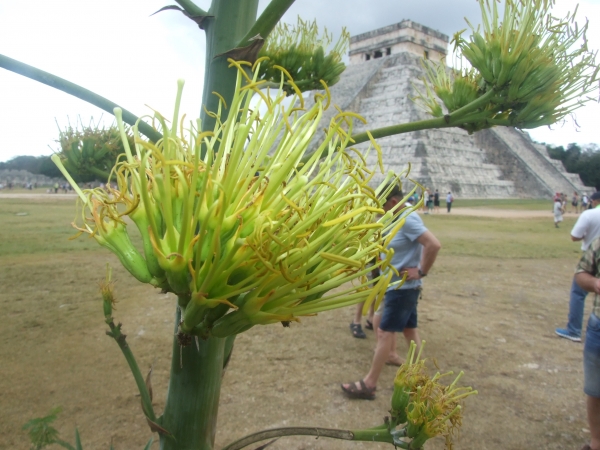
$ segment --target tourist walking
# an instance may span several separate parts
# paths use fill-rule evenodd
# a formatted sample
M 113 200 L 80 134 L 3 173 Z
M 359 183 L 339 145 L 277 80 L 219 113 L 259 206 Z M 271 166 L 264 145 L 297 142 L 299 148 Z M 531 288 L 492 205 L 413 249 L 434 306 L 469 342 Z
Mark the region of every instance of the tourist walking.
M 582 212 L 588 209 L 589 202 L 589 198 L 586 193 L 583 193 L 581 200 L 581 210 Z
M 578 214 L 579 197 L 577 192 L 574 192 L 573 195 L 571 202 L 571 206 L 572 206 L 574 210 L 573 212 L 576 214 Z
M 584 253 L 595 238 L 600 237 L 600 192 L 595 192 L 591 197 L 592 204 L 594 209 L 583 211 L 574 226 L 571 232 L 571 240 L 575 242 L 582 241 L 581 249 Z M 566 328 L 556 328 L 555 333 L 559 336 L 577 342 L 581 342 L 581 332 L 583 320 L 585 301 L 587 295 L 587 291 L 581 288 L 573 278 L 570 292 L 568 322 Z
M 427 190 L 427 214 L 431 214 L 433 213 L 434 203 L 434 197 L 430 190 Z
M 600 238 L 596 238 L 590 245 L 580 260 L 575 271 L 575 279 L 579 287 L 586 291 L 594 293 L 594 305 L 587 325 L 585 342 L 583 354 L 584 378 L 584 391 L 586 397 L 588 421 L 591 437 L 589 445 L 585 445 L 581 450 L 600 450 Z
M 562 215 L 563 211 L 563 207 L 561 197 L 559 196 L 560 197 L 555 197 L 554 202 L 553 210 L 554 218 L 554 223 L 556 228 L 559 228 L 559 223 L 563 221 L 563 217 Z
M 438 191 L 436 188 L 434 195 L 434 212 L 440 213 L 440 196 Z
M 398 273 L 392 276 L 391 283 L 397 282 L 406 274 L 406 282 L 397 289 L 395 284 L 391 285 L 385 294 L 381 316 L 377 310 L 375 319 L 377 334 L 377 344 L 371 367 L 367 375 L 360 381 L 342 384 L 342 389 L 349 398 L 374 400 L 378 379 L 385 364 L 389 360 L 395 344 L 395 332 L 402 332 L 407 342 L 414 341 L 418 352 L 421 343 L 417 328 L 417 303 L 421 292 L 422 278 L 426 276 L 431 268 L 441 247 L 436 237 L 425 227 L 419 214 L 411 211 L 404 217 L 406 222 L 392 239 L 388 247 L 395 251 L 390 263 Z M 397 186 L 388 196 L 383 208 L 386 212 L 394 208 L 403 198 L 402 191 Z
M 453 200 L 453 196 L 451 192 L 449 191 L 446 197 L 447 214 L 451 212 L 451 210 Z

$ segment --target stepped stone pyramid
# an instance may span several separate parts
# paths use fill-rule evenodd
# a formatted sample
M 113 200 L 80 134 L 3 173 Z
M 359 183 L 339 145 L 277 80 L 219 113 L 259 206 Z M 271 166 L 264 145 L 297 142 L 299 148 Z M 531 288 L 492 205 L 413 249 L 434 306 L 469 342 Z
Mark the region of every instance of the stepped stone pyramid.
M 566 173 L 561 162 L 550 159 L 544 146 L 534 143 L 527 134 L 513 128 L 499 127 L 477 132 L 472 135 L 458 128 L 418 131 L 376 140 L 382 148 L 385 171 L 402 172 L 410 161 L 412 167 L 410 177 L 425 186 L 443 193 L 450 191 L 462 198 L 535 198 L 549 197 L 555 192 L 564 192 L 570 196 L 574 191 L 581 193 L 592 189 L 584 187 L 578 175 Z M 436 61 L 444 60 L 447 50 L 448 36 L 408 20 L 399 23 L 352 37 L 350 47 L 350 62 L 341 79 L 331 90 L 334 102 L 343 109 L 359 113 L 368 121 L 367 125 L 359 124 L 354 133 L 404 122 L 426 119 L 431 117 L 409 98 L 418 95 L 413 85 L 422 90 L 423 84 L 419 78 L 423 76 L 421 61 L 424 58 Z M 369 164 L 376 165 L 376 154 L 371 152 Z M 377 185 L 385 176 L 380 174 L 372 182 Z M 368 144 L 360 144 L 357 148 L 365 150 Z M 328 111 L 331 115 L 337 111 Z

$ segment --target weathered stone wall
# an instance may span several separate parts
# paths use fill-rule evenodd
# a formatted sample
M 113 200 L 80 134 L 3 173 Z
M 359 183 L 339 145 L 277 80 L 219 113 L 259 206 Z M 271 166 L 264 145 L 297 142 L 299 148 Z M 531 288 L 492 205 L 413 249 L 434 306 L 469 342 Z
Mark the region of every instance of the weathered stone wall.
M 351 64 L 355 64 L 385 56 L 393 55 L 404 52 L 410 52 L 422 57 L 427 53 L 427 58 L 433 61 L 443 61 L 447 53 L 448 36 L 429 28 L 409 20 L 404 21 L 355 36 L 351 38 L 349 55 Z
M 498 167 L 501 173 L 502 178 L 513 182 L 516 197 L 544 197 L 548 196 L 548 191 L 540 182 L 537 176 L 522 163 L 511 150 L 509 146 L 503 141 L 493 131 L 488 129 L 473 134 L 477 145 L 484 149 L 486 162 L 494 165 Z

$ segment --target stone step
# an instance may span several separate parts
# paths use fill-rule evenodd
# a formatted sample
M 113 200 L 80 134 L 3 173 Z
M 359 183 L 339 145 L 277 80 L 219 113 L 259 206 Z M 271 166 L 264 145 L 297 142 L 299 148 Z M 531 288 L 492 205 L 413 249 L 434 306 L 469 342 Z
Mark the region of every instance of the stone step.
M 497 136 L 501 138 L 514 153 L 519 158 L 524 161 L 529 168 L 538 176 L 549 189 L 549 193 L 554 192 L 559 192 L 570 193 L 579 188 L 579 186 L 575 185 L 566 177 L 551 163 L 544 158 L 531 142 L 528 136 L 504 127 L 498 127 L 493 130 Z

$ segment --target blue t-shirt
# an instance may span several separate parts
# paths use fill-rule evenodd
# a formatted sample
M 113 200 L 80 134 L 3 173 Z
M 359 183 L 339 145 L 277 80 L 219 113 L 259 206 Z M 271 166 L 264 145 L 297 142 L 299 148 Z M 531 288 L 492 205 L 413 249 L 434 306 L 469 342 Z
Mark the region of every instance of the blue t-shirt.
M 388 247 L 394 249 L 394 254 L 390 263 L 399 271 L 403 268 L 420 266 L 422 251 L 423 246 L 416 240 L 425 232 L 428 231 L 418 213 L 414 212 L 406 216 L 406 220 L 404 225 L 392 239 Z M 399 289 L 413 289 L 421 286 L 422 280 L 407 280 Z M 392 283 L 401 279 L 394 273 L 391 280 Z M 390 286 L 388 290 L 395 289 L 395 286 Z

